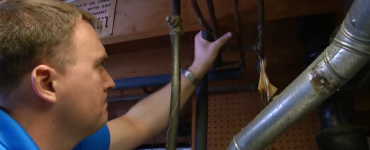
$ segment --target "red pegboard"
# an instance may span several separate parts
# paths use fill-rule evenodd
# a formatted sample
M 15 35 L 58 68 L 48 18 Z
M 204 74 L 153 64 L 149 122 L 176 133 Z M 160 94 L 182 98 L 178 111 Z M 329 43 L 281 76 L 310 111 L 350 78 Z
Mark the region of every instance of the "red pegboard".
M 235 134 L 240 132 L 242 127 L 243 128 L 264 108 L 260 100 L 260 94 L 257 92 L 244 92 L 241 93 L 213 95 L 209 96 L 208 139 L 208 150 L 225 150 Z M 318 119 L 315 112 L 312 112 L 297 123 L 288 130 L 282 134 L 279 138 L 274 141 L 273 146 L 274 150 L 313 150 L 318 149 L 315 142 L 314 136 L 320 131 L 319 126 Z

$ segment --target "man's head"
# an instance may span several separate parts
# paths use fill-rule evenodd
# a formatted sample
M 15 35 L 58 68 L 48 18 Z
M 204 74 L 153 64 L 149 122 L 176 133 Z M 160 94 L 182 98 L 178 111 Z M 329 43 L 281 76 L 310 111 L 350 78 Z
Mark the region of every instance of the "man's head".
M 93 27 L 94 26 L 100 27 L 100 22 L 92 15 L 73 6 L 58 0 L 0 0 L 0 107 L 6 110 L 11 114 L 20 117 L 33 114 L 22 114 L 22 112 L 41 114 L 54 118 L 48 121 L 61 125 L 86 129 L 91 131 L 96 130 L 106 123 L 107 119 L 106 104 L 106 98 L 107 90 L 114 87 L 114 83 L 102 65 L 103 61 L 107 57 L 105 50 L 100 41 Z

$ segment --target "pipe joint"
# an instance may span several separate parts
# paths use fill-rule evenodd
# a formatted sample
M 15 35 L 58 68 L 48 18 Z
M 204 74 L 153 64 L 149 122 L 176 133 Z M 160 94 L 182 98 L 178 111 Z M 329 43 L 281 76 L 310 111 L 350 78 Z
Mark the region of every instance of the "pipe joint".
M 328 63 L 336 74 L 348 80 L 352 78 L 368 61 L 370 57 L 370 42 L 361 41 L 357 38 L 352 36 L 354 34 L 349 34 L 343 26 L 332 43 L 325 52 L 326 57 L 325 57 Z
M 347 33 L 352 37 L 353 37 L 358 40 L 363 42 L 370 43 L 370 23 L 368 19 L 370 12 L 369 5 L 370 7 L 370 1 L 366 0 L 357 0 L 355 1 L 354 1 L 349 11 L 348 12 L 343 24 L 342 28 L 344 28 L 346 32 Z
M 370 37 L 367 41 L 366 39 L 355 36 L 355 34 L 351 34 L 345 27 L 346 26 L 342 26 L 340 30 L 336 36 L 333 42 L 342 47 L 346 47 L 344 48 L 363 54 L 361 55 L 366 55 L 368 58 L 370 55 L 370 50 L 369 52 L 370 46 Z
M 180 16 L 173 16 L 171 17 L 166 17 L 166 20 L 169 27 L 171 31 L 171 36 L 175 34 L 182 35 L 183 33 L 182 20 Z

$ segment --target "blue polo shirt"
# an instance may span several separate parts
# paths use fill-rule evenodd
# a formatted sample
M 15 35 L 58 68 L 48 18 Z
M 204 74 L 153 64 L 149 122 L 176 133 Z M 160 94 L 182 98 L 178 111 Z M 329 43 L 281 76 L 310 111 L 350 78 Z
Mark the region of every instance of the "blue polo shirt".
M 13 119 L 5 112 L 0 109 L 0 150 L 40 150 L 36 144 L 23 128 Z M 77 145 L 73 150 L 108 150 L 110 145 L 110 134 L 107 126 L 106 125 L 94 134 L 86 138 Z

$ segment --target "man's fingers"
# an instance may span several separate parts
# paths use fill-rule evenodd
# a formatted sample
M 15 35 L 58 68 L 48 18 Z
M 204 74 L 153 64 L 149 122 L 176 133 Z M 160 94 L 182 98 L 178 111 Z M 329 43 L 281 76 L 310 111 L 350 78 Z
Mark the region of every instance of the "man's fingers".
M 228 32 L 214 42 L 212 43 L 216 45 L 213 46 L 217 49 L 221 48 L 232 36 L 232 33 L 230 32 Z
M 195 39 L 196 40 L 200 40 L 200 42 L 208 42 L 208 43 L 210 42 L 205 39 L 203 39 L 202 35 L 202 31 L 200 31 L 196 34 Z
M 199 38 L 203 35 L 202 34 L 200 30 L 196 35 L 195 37 L 197 37 L 195 39 Z

